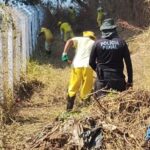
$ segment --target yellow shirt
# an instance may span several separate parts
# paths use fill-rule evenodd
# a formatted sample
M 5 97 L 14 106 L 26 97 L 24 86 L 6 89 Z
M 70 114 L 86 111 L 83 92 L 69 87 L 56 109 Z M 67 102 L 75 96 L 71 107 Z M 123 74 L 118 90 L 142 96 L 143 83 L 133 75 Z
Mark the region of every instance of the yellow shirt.
M 40 33 L 44 33 L 45 37 L 45 40 L 49 42 L 50 41 L 53 39 L 53 35 L 51 31 L 49 29 L 45 28 L 41 28 L 41 29 Z
M 65 22 L 63 23 L 62 23 L 60 27 L 60 31 L 61 31 L 65 32 L 63 33 L 72 32 L 72 29 L 70 24 L 66 22 Z
M 99 11 L 97 14 L 97 22 L 100 26 L 101 24 L 102 23 L 104 19 L 104 15 L 103 11 Z

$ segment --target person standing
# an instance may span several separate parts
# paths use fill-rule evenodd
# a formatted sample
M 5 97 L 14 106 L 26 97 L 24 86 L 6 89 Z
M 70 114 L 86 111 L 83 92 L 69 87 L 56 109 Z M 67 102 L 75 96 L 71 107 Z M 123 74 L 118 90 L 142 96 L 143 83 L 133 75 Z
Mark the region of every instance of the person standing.
M 42 27 L 39 34 L 38 35 L 39 38 L 41 35 L 44 35 L 45 43 L 45 48 L 46 52 L 50 54 L 51 52 L 51 47 L 53 40 L 54 40 L 53 35 L 50 29 Z
M 65 42 L 70 38 L 74 37 L 74 35 L 71 25 L 67 22 L 63 22 L 59 21 L 58 24 L 58 25 L 60 29 L 60 31 L 61 39 Z
M 67 97 L 67 111 L 69 111 L 73 109 L 74 103 L 75 98 L 78 91 L 80 90 L 80 96 L 81 100 L 85 101 L 88 100 L 88 94 L 91 92 L 93 84 L 93 71 L 91 67 L 89 65 L 89 59 L 93 44 L 96 37 L 92 31 L 84 31 L 83 33 L 83 37 L 75 37 L 68 40 L 64 48 L 64 50 L 62 54 L 62 61 L 66 61 L 66 63 L 69 59 L 67 54 L 69 49 L 72 47 L 76 47 L 75 51 L 75 55 L 72 64 L 72 68 L 70 80 L 68 88 Z
M 103 24 L 101 25 L 100 30 L 102 34 L 101 38 L 95 42 L 91 52 L 89 63 L 90 65 L 96 73 L 97 74 L 97 78 L 95 82 L 94 89 L 95 93 L 96 91 L 95 98 L 97 98 L 103 94 L 105 94 L 99 90 L 104 89 L 111 89 L 119 91 L 123 91 L 130 87 L 132 87 L 133 81 L 133 75 L 132 64 L 128 47 L 125 41 L 118 36 L 116 28 L 117 28 L 112 18 L 109 18 L 104 20 Z M 127 69 L 127 73 L 128 79 L 126 83 L 124 72 L 123 74 L 124 68 L 124 60 Z
M 102 7 L 98 7 L 100 8 L 97 8 L 97 24 L 99 28 L 101 26 L 103 21 L 105 17 L 105 15 Z

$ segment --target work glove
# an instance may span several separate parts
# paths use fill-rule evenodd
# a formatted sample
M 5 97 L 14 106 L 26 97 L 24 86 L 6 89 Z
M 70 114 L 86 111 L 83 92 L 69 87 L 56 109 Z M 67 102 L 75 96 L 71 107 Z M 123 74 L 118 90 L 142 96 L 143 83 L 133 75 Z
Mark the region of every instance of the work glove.
M 63 52 L 62 55 L 61 60 L 65 62 L 67 62 L 69 59 L 67 53 Z

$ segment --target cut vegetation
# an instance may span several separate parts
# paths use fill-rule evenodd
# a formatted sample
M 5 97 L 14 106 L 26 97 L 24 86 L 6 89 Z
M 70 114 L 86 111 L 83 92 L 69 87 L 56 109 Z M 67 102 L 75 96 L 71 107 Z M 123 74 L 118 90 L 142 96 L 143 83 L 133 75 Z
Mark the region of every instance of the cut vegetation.
M 84 140 L 79 138 L 81 131 L 90 131 L 93 127 L 89 123 L 89 118 L 91 118 L 94 122 L 95 127 L 100 127 L 103 134 L 102 142 L 103 148 L 110 150 L 132 149 L 139 150 L 141 149 L 141 145 L 144 140 L 144 135 L 147 127 L 150 123 L 149 116 L 150 116 L 149 105 L 150 101 L 149 88 L 150 82 L 149 78 L 150 74 L 149 67 L 149 42 L 150 30 L 145 30 L 129 38 L 128 42 L 131 52 L 133 51 L 132 57 L 134 73 L 134 89 L 118 94 L 111 94 L 99 101 L 101 108 L 95 100 L 88 108 L 81 108 L 79 112 L 71 113 L 66 117 L 64 112 L 65 110 L 66 101 L 65 101 L 68 79 L 70 72 L 70 67 L 66 64 L 62 64 L 60 57 L 62 50 L 62 46 L 60 42 L 56 45 L 58 45 L 52 55 L 57 57 L 53 58 L 48 56 L 43 52 L 39 50 L 39 54 L 35 54 L 29 63 L 28 68 L 28 73 L 22 84 L 20 86 L 20 91 L 25 97 L 20 97 L 17 99 L 17 104 L 18 112 L 11 125 L 5 125 L 1 126 L 0 138 L 1 140 L 1 147 L 5 149 L 46 149 L 66 149 L 69 147 L 81 147 L 85 144 Z M 82 141 L 77 144 L 71 142 L 73 135 L 74 125 L 78 126 L 80 125 L 81 129 L 76 136 Z M 70 120 L 71 117 L 73 122 L 68 129 L 64 130 L 62 128 L 67 125 Z M 121 33 L 130 33 L 132 32 L 124 28 Z M 28 86 L 31 88 L 28 93 Z M 88 117 L 88 122 L 84 123 Z M 58 121 L 55 121 L 56 117 Z

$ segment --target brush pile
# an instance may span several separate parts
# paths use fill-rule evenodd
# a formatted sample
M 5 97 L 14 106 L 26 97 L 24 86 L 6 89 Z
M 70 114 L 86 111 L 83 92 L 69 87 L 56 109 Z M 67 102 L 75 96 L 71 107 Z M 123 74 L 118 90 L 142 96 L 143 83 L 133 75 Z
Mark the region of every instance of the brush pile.
M 150 93 L 146 91 L 136 90 L 138 91 L 130 90 L 124 92 L 116 94 L 111 93 L 107 96 L 100 99 L 98 104 L 96 100 L 92 106 L 92 110 L 90 114 L 86 114 L 85 118 L 81 118 L 79 119 L 71 117 L 64 121 L 55 121 L 50 125 L 44 128 L 40 133 L 28 140 L 28 144 L 30 147 L 30 149 L 57 150 L 86 150 L 90 149 L 91 150 L 95 149 L 99 150 L 103 149 L 110 150 L 142 150 L 142 145 L 144 141 L 146 129 L 150 122 Z
M 143 31 L 140 27 L 130 24 L 126 21 L 121 19 L 118 19 L 117 22 L 117 24 L 120 28 L 125 29 L 131 31 L 137 31 L 135 32 L 139 33 Z
M 150 1 L 148 0 L 130 0 L 120 1 L 122 0 L 112 0 L 114 1 L 106 0 L 101 0 L 105 9 L 105 11 L 109 12 L 110 14 L 116 18 L 121 18 L 137 25 L 141 27 L 144 27 L 149 26 L 150 22 Z

